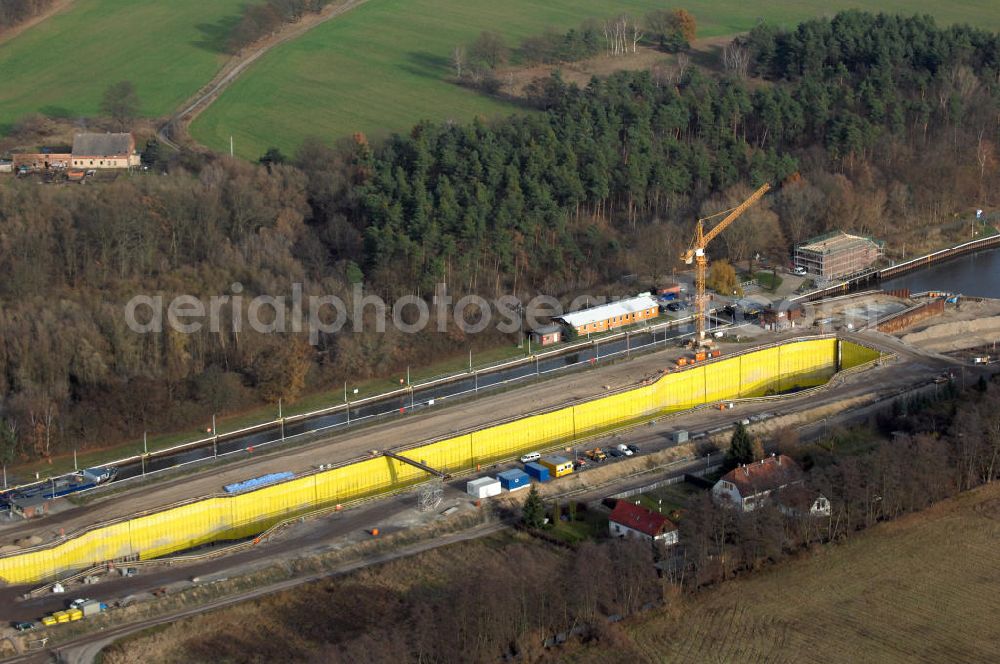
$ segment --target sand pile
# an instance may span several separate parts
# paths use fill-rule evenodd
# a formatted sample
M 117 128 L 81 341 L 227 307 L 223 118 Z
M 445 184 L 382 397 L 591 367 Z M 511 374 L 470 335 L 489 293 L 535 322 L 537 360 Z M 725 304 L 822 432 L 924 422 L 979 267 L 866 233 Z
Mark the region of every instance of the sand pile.
M 920 331 L 901 336 L 904 342 L 926 350 L 942 352 L 955 351 L 989 344 L 1000 339 L 1000 315 L 976 319 L 954 321 L 931 326 Z

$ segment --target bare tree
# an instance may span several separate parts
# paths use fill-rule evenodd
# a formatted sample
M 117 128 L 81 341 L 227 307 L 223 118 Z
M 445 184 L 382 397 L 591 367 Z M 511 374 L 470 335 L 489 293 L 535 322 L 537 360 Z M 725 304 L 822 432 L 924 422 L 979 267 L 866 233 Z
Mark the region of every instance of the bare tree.
M 652 74 L 654 83 L 658 88 L 667 85 L 678 85 L 683 79 L 690 65 L 690 57 L 687 53 L 681 52 L 676 55 L 673 65 L 668 65 L 666 61 L 656 63 L 652 68 Z
M 477 62 L 492 70 L 506 63 L 509 56 L 509 50 L 502 36 L 495 32 L 483 31 L 469 47 L 469 55 L 473 62 Z
M 953 88 L 963 103 L 967 103 L 979 89 L 980 85 L 979 80 L 974 71 L 969 67 L 965 65 L 960 65 L 953 68 L 950 74 L 953 84 Z
M 676 58 L 675 77 L 675 82 L 680 83 L 684 76 L 690 65 L 690 56 L 686 53 L 683 52 L 678 54 Z
M 992 171 L 995 166 L 995 152 L 993 143 L 984 137 L 984 130 L 980 130 L 979 134 L 976 153 L 976 158 L 980 168 L 980 194 L 983 198 L 982 203 L 987 204 L 987 199 L 989 191 L 989 187 L 983 187 L 983 182 L 987 168 Z
M 740 39 L 735 39 L 723 48 L 723 63 L 726 71 L 732 74 L 741 80 L 746 79 L 750 60 L 750 50 Z
M 624 55 L 628 53 L 628 40 L 632 38 L 632 52 L 636 52 L 638 41 L 642 39 L 643 34 L 638 23 L 634 22 L 627 14 L 622 14 L 615 18 L 603 23 L 603 32 L 607 46 L 607 51 L 610 56 Z
M 455 69 L 457 79 L 462 79 L 464 67 L 466 62 L 466 50 L 464 45 L 460 44 L 454 47 L 452 54 L 452 64 Z
M 633 22 L 632 27 L 632 33 L 631 37 L 632 41 L 632 52 L 635 53 L 637 52 L 637 46 L 638 42 L 642 39 L 643 33 L 638 22 Z

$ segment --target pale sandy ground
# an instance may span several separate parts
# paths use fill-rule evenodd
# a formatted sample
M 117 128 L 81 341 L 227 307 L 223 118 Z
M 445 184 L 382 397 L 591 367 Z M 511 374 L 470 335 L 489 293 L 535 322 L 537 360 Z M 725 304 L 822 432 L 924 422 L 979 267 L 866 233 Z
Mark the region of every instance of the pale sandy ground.
M 950 352 L 987 345 L 1000 340 L 1000 300 L 984 300 L 980 302 L 963 300 L 957 309 L 952 305 L 948 305 L 945 314 L 931 319 L 902 333 L 900 337 L 903 342 L 925 350 L 941 352 Z

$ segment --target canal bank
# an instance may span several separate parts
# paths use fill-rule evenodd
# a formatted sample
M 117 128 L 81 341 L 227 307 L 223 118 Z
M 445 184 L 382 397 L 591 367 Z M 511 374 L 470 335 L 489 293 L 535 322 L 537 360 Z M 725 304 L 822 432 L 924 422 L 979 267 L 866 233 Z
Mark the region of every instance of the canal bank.
M 835 284 L 791 298 L 792 302 L 809 302 L 858 291 L 875 288 L 887 291 L 908 290 L 915 293 L 931 291 L 951 292 L 975 297 L 1000 298 L 1000 234 L 944 249 L 881 269 L 873 269 Z
M 939 290 L 977 297 L 1000 298 L 1000 235 L 988 239 L 994 242 L 984 248 L 952 255 L 930 262 L 925 261 L 910 268 L 903 274 L 880 279 L 880 287 L 886 290 L 908 289 L 912 292 Z

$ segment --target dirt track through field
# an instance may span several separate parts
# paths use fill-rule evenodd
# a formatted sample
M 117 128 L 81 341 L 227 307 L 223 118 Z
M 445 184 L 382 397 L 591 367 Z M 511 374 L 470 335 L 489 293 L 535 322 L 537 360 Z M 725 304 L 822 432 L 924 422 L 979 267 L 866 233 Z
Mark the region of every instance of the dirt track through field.
M 182 110 L 178 111 L 163 124 L 158 131 L 158 139 L 176 149 L 180 149 L 174 138 L 186 142 L 192 141 L 187 132 L 187 126 L 251 65 L 276 46 L 297 38 L 320 24 L 339 16 L 363 4 L 369 0 L 346 0 L 340 4 L 327 5 L 320 13 L 308 13 L 298 22 L 284 26 L 279 32 L 255 43 L 247 50 L 242 51 L 233 57 L 216 75 L 212 80 L 182 106 Z
M 48 10 L 18 25 L 4 31 L 0 31 L 0 45 L 1 45 L 13 39 L 25 31 L 38 24 L 67 9 L 73 4 L 75 0 L 56 0 Z
M 296 23 L 287 25 L 277 33 L 261 40 L 236 55 L 217 73 L 215 77 L 192 97 L 158 129 L 158 139 L 179 150 L 175 139 L 185 144 L 198 145 L 188 132 L 189 125 L 206 109 L 241 75 L 255 62 L 275 47 L 297 38 L 321 24 L 340 16 L 369 0 L 346 0 L 341 4 L 327 6 L 320 13 L 308 14 Z M 548 66 L 526 67 L 506 72 L 515 79 L 525 78 L 525 82 L 536 76 L 547 75 L 558 69 L 583 86 L 592 76 L 607 76 L 615 71 L 625 69 L 645 69 L 666 57 L 664 53 L 648 47 L 643 47 L 643 58 L 621 61 L 601 55 L 582 62 Z M 716 52 L 734 36 L 729 36 L 696 39 L 691 46 L 698 65 L 703 66 L 718 59 Z

